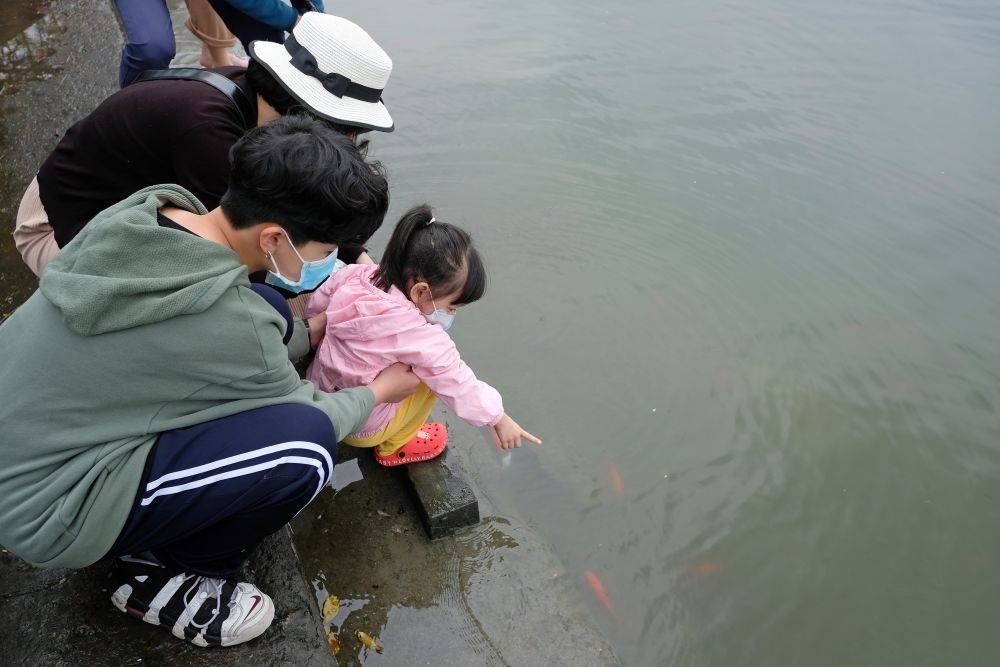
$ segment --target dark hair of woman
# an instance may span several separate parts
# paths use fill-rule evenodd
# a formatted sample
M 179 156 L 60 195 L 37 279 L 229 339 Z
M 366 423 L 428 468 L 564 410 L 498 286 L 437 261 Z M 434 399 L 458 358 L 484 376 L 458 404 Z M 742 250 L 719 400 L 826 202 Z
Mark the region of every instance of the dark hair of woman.
M 247 67 L 246 73 L 247 81 L 255 92 L 280 115 L 299 114 L 307 114 L 312 115 L 309 108 L 293 97 L 281 83 L 261 64 L 251 58 Z M 358 148 L 363 153 L 367 152 L 369 145 L 369 140 L 361 136 L 369 130 L 359 127 L 335 122 L 324 119 L 319 119 L 329 125 L 339 133 L 355 137 Z
M 469 234 L 460 228 L 448 223 L 434 220 L 431 206 L 424 204 L 415 207 L 403 215 L 396 227 L 384 251 L 373 279 L 375 285 L 386 292 L 392 285 L 406 293 L 411 285 L 417 282 L 427 282 L 433 294 L 440 296 L 460 291 L 459 297 L 453 301 L 453 305 L 464 305 L 479 300 L 485 293 L 487 280 L 485 268 Z

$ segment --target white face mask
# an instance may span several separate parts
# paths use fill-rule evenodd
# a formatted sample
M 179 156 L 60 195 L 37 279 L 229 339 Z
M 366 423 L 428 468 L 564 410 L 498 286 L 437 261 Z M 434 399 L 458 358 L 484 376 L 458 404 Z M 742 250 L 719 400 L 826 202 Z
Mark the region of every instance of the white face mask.
M 433 313 L 427 314 L 423 314 L 428 323 L 440 325 L 447 332 L 453 325 L 455 316 L 444 311 L 445 310 L 436 309 Z
M 432 304 L 435 308 L 434 312 L 429 314 L 422 313 L 427 321 L 432 324 L 436 324 L 442 327 L 446 332 L 450 329 L 454 323 L 455 315 L 449 313 L 444 310 L 437 308 L 432 295 Z

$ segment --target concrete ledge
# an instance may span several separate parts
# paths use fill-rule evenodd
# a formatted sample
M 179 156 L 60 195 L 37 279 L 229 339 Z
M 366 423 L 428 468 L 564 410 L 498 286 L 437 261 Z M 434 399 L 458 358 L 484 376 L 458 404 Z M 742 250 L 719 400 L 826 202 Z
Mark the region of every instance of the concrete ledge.
M 375 462 L 371 452 L 343 447 L 338 468 L 352 473 L 323 493 L 292 521 L 293 535 L 306 579 L 314 584 L 317 605 L 331 593 L 339 598 L 342 608 L 331 624 L 341 639 L 340 664 L 421 665 L 615 665 L 619 663 L 606 640 L 590 620 L 584 600 L 579 595 L 579 582 L 525 524 L 512 517 L 498 516 L 486 497 L 478 498 L 483 520 L 450 538 L 428 540 L 418 514 L 406 472 L 386 470 Z M 368 651 L 354 638 L 357 629 L 379 638 L 385 650 L 381 656 Z M 465 460 L 458 446 L 452 453 L 452 463 Z

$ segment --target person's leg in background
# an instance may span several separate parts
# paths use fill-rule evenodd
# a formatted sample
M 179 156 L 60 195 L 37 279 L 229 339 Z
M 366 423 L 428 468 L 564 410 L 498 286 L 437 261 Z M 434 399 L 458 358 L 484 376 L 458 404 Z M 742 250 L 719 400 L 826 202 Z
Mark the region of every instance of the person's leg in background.
M 185 0 L 189 15 L 185 25 L 192 34 L 202 42 L 202 51 L 199 63 L 204 67 L 209 68 L 227 66 L 246 66 L 247 62 L 245 58 L 241 58 L 232 53 L 230 49 L 237 44 L 237 40 L 227 28 L 222 20 L 212 7 L 208 0 Z
M 176 47 L 170 15 L 165 0 L 113 0 L 125 33 L 126 43 L 122 50 L 119 77 L 119 87 L 124 87 L 130 83 L 143 71 L 150 69 L 160 69 L 168 67 L 175 54 Z
M 251 41 L 259 40 L 283 43 L 285 39 L 285 31 L 269 26 L 256 20 L 232 6 L 224 0 L 209 0 L 212 7 L 221 18 L 227 27 L 240 41 L 245 51 Z
M 122 611 L 172 631 L 174 635 L 200 645 L 229 645 L 255 638 L 270 625 L 275 610 L 269 597 L 251 584 L 235 580 L 249 553 L 268 535 L 283 527 L 329 483 L 336 459 L 338 438 L 326 413 L 310 405 L 281 404 L 252 410 L 184 429 L 162 433 L 151 451 L 131 515 L 108 556 L 120 558 L 112 602 Z

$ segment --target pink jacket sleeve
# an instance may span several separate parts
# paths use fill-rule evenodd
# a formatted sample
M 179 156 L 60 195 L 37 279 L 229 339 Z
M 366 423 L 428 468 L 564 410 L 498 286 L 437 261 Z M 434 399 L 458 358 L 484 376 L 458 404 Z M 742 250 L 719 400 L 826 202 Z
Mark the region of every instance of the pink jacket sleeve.
M 406 333 L 407 351 L 400 353 L 399 360 L 412 366 L 415 374 L 460 418 L 470 424 L 478 427 L 495 425 L 504 413 L 501 396 L 493 387 L 477 379 L 471 368 L 461 360 L 459 352 L 451 337 L 438 326 L 428 324 Z
M 337 276 L 336 274 L 328 279 L 315 290 L 310 297 L 305 317 L 309 318 L 326 311 L 332 296 Z

